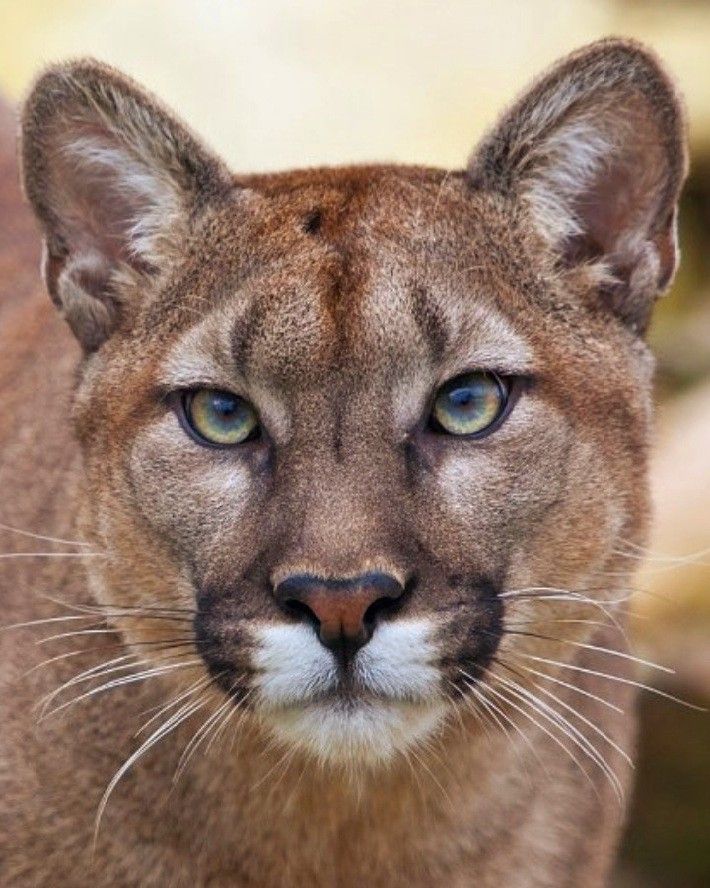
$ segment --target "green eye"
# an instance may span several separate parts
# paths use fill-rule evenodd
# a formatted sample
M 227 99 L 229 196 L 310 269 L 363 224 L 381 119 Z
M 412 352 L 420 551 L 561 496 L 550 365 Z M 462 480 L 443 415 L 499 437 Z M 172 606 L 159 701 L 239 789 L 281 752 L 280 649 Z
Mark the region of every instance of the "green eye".
M 435 431 L 461 436 L 470 436 L 482 433 L 492 425 L 504 412 L 508 399 L 508 389 L 502 380 L 494 373 L 478 371 L 461 375 L 450 380 L 439 389 L 435 399 L 429 424 Z
M 202 389 L 185 394 L 183 404 L 184 414 L 190 428 L 199 439 L 217 446 L 227 446 L 241 444 L 254 437 L 258 431 L 259 426 L 255 410 L 249 403 L 240 397 L 224 391 L 208 389 Z

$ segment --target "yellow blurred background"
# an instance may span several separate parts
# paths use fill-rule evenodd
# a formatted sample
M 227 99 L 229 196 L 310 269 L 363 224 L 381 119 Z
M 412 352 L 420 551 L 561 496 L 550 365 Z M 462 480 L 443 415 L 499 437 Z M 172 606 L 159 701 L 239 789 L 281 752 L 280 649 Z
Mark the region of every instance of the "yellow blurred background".
M 0 91 L 17 101 L 39 68 L 54 59 L 88 54 L 117 65 L 161 95 L 240 172 L 379 159 L 460 167 L 481 133 L 529 78 L 560 55 L 597 37 L 612 34 L 635 36 L 655 47 L 675 73 L 685 94 L 689 111 L 692 167 L 681 216 L 682 268 L 672 292 L 658 310 L 651 338 L 659 358 L 659 412 L 653 482 L 657 516 L 650 560 L 642 573 L 633 605 L 635 634 L 640 652 L 677 669 L 669 689 L 697 701 L 710 701 L 710 147 L 710 1 L 697 0 L 498 0 L 494 3 L 469 0 L 191 0 L 0 0 Z M 680 888 L 710 885 L 710 718 L 662 703 L 643 697 L 638 789 L 615 886 Z

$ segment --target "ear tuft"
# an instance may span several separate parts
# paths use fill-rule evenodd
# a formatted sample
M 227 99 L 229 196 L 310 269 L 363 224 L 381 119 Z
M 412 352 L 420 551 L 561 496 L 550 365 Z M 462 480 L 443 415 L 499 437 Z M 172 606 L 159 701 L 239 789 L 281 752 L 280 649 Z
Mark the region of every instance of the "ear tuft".
M 475 186 L 497 191 L 523 203 L 540 235 L 546 241 L 561 266 L 592 265 L 605 303 L 626 323 L 638 332 L 646 329 L 654 299 L 670 284 L 677 264 L 676 206 L 687 169 L 686 125 L 683 105 L 672 82 L 653 53 L 633 41 L 608 39 L 579 50 L 554 66 L 510 108 L 472 157 L 467 171 Z
M 191 223 L 203 207 L 228 192 L 231 186 L 229 172 L 160 103 L 125 76 L 98 62 L 85 60 L 49 68 L 36 82 L 23 109 L 21 155 L 25 193 L 41 223 L 45 237 L 45 279 L 49 291 L 87 352 L 96 349 L 111 334 L 144 283 L 168 268 L 189 236 Z

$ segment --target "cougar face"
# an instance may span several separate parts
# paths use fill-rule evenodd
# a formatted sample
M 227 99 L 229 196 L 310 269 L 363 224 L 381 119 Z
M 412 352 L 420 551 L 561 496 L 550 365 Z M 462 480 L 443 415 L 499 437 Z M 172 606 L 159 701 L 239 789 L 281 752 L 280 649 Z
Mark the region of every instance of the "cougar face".
M 280 740 L 336 764 L 375 763 L 426 740 L 482 691 L 546 658 L 560 665 L 588 635 L 591 602 L 603 600 L 618 546 L 643 540 L 651 361 L 641 338 L 655 296 L 670 282 L 675 265 L 674 205 L 684 173 L 683 126 L 675 94 L 655 61 L 636 46 L 611 42 L 597 45 L 561 63 L 506 115 L 463 172 L 378 166 L 236 178 L 157 103 L 124 77 L 92 61 L 50 70 L 39 81 L 24 113 L 25 187 L 47 235 L 46 277 L 50 292 L 86 349 L 73 415 L 85 458 L 84 531 L 104 556 L 91 561 L 90 584 L 128 642 L 148 663 L 175 665 L 165 676 L 180 689 L 210 685 L 217 706 L 229 705 Z M 557 643 L 554 622 L 566 620 L 565 644 Z

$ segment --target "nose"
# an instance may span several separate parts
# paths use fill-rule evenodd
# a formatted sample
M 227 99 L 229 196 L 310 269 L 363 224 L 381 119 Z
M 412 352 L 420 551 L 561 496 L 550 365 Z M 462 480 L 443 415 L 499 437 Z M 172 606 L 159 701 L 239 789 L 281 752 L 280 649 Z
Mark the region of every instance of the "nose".
M 369 572 L 350 578 L 325 579 L 316 575 L 305 573 L 293 574 L 280 581 L 275 589 L 275 597 L 285 612 L 305 618 L 316 626 L 320 641 L 334 652 L 342 662 L 346 662 L 371 639 L 377 621 L 384 615 L 394 610 L 405 589 L 397 579 L 387 573 Z

